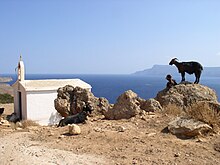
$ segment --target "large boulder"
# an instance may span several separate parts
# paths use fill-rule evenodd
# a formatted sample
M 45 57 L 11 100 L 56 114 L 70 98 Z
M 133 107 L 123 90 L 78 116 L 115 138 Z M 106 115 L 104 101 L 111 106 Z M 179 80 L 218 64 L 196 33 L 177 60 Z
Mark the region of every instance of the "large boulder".
M 105 98 L 98 98 L 93 95 L 93 93 L 86 89 L 85 89 L 78 87 L 74 87 L 70 85 L 68 85 L 58 89 L 58 93 L 57 97 L 54 102 L 55 108 L 61 115 L 61 116 L 65 117 L 67 116 L 76 114 L 82 111 L 82 109 L 85 104 L 89 104 L 93 111 L 92 114 L 95 115 L 101 114 L 109 108 L 110 105 L 107 99 Z
M 110 120 L 116 119 L 114 120 L 124 119 L 128 119 L 132 117 L 133 117 L 140 112 L 140 101 L 139 103 L 137 94 L 130 90 L 128 90 L 118 97 L 117 101 L 112 108 L 109 108 L 104 114 L 106 119 L 112 119 Z
M 173 121 L 171 121 L 168 125 L 168 130 L 173 134 L 182 137 L 192 137 L 206 133 L 212 130 L 212 127 L 205 123 L 194 119 L 190 119 L 178 117 Z
M 187 107 L 191 105 L 196 102 L 203 101 L 205 101 L 218 102 L 216 92 L 212 89 L 206 86 L 198 84 L 179 84 L 169 89 L 165 89 L 159 92 L 156 97 L 155 99 L 160 102 L 161 106 L 163 107 L 168 105 L 169 104 L 174 104 L 177 106 L 183 107 Z

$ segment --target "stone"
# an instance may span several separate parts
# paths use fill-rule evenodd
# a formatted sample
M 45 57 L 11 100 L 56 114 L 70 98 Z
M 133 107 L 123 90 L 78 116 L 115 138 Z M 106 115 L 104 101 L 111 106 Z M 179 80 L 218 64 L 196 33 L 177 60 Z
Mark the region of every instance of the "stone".
M 124 119 L 128 119 L 135 116 L 136 115 L 140 112 L 140 102 L 136 99 L 138 99 L 137 94 L 130 90 L 129 90 L 125 92 L 118 97 L 117 101 L 113 106 L 113 107 L 108 109 L 108 111 L 104 112 L 104 115 L 106 119 L 115 120 Z
M 122 126 L 119 126 L 115 129 L 119 132 L 123 132 L 127 129 L 126 128 Z
M 203 134 L 207 132 L 212 130 L 212 127 L 205 123 L 200 121 L 198 121 L 194 119 L 190 119 L 182 117 L 177 117 L 175 120 L 171 121 L 168 125 L 168 129 L 172 134 L 180 136 L 192 137 Z
M 150 137 L 156 135 L 156 133 L 152 132 L 153 133 L 148 133 L 147 136 Z
M 164 109 L 162 107 L 158 101 L 152 98 L 151 99 L 142 101 L 140 107 L 141 109 L 147 112 L 160 112 Z
M 79 126 L 75 124 L 68 124 L 69 132 L 69 134 L 73 135 L 77 135 L 81 134 L 81 130 Z
M 67 99 L 63 99 L 59 97 L 57 99 L 56 98 L 54 102 L 55 108 L 56 109 L 58 113 L 60 113 L 62 117 L 67 117 L 70 113 L 70 109 L 69 111 L 70 107 L 70 103 Z
M 2 119 L 4 120 L 1 120 L 2 126 L 5 126 L 10 127 L 10 123 L 6 120 Z

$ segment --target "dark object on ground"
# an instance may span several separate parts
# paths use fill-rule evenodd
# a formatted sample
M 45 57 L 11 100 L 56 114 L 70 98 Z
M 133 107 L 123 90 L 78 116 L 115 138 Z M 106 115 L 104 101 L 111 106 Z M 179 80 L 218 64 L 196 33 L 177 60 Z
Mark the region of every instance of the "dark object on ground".
M 0 108 L 0 116 L 3 114 L 4 110 L 4 108 Z
M 199 83 L 199 78 L 200 80 L 201 73 L 203 69 L 202 65 L 200 63 L 192 61 L 190 62 L 179 62 L 178 63 L 177 58 L 175 58 L 171 60 L 169 64 L 169 65 L 173 65 L 174 64 L 178 69 L 179 73 L 181 73 L 182 79 L 181 81 L 185 81 L 185 72 L 189 74 L 193 74 L 194 72 L 196 79 L 194 83 L 197 84 Z
M 20 121 L 20 120 L 19 116 L 15 113 L 11 113 L 13 114 L 7 116 L 6 119 L 10 122 L 11 122 L 15 123 Z
M 84 106 L 82 111 L 75 115 L 68 116 L 65 118 L 60 120 L 60 121 L 57 127 L 62 126 L 60 127 L 65 126 L 69 124 L 76 124 L 85 122 L 86 119 L 87 121 L 87 117 L 90 112 L 91 115 L 92 110 L 90 106 L 90 104 L 89 106 L 88 104 Z

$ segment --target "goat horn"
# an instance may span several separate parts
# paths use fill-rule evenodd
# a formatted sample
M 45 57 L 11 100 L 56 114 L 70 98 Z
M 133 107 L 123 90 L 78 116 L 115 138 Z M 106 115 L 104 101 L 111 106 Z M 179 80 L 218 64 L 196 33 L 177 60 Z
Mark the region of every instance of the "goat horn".
M 176 58 L 172 59 L 175 60 L 179 60 Z

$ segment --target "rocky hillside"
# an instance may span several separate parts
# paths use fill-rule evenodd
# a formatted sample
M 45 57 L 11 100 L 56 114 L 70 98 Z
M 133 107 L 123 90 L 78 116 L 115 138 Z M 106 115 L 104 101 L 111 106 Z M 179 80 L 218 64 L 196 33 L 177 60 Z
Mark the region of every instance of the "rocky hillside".
M 196 102 L 203 101 L 209 102 L 218 103 L 218 99 L 215 91 L 212 89 L 206 86 L 198 84 L 194 84 L 186 82 L 185 83 L 181 83 L 169 89 L 165 89 L 161 91 L 159 91 L 155 99 L 158 100 L 163 107 L 169 104 L 173 104 L 177 106 L 183 107 L 187 107 L 191 105 Z
M 116 103 L 113 105 L 109 104 L 108 100 L 104 98 L 98 98 L 93 95 L 90 91 L 77 87 L 66 86 L 62 88 L 58 89 L 58 96 L 55 102 L 55 107 L 60 114 L 65 117 L 71 114 L 75 114 L 82 111 L 82 105 L 89 103 L 94 111 L 92 116 L 100 115 L 104 115 L 105 119 L 116 120 L 125 119 L 129 119 L 136 116 L 140 116 L 145 119 L 146 114 L 150 112 L 162 112 L 169 108 L 171 112 L 173 109 L 169 107 L 174 107 L 179 110 L 181 114 L 185 113 L 182 117 L 189 116 L 197 122 L 196 120 L 201 120 L 206 123 L 211 125 L 207 126 L 208 131 L 214 124 L 220 127 L 220 121 L 217 119 L 215 119 L 216 124 L 206 118 L 210 118 L 213 110 L 216 114 L 220 112 L 220 105 L 217 100 L 217 96 L 214 90 L 202 85 L 198 84 L 193 84 L 186 82 L 173 87 L 169 89 L 165 89 L 159 92 L 156 97 L 151 99 L 147 100 L 140 98 L 137 94 L 130 90 L 127 91 L 119 96 Z M 195 106 L 196 104 L 198 108 L 202 105 L 202 109 L 197 109 L 195 107 L 193 111 L 197 111 L 205 112 L 207 116 L 203 116 L 197 119 L 198 116 L 192 116 L 193 113 L 191 111 L 193 106 Z M 199 127 L 195 127 L 196 130 L 201 130 L 197 128 Z M 193 123 L 189 126 L 192 127 Z M 205 127 L 200 127 L 203 129 Z M 191 117 L 189 114 L 190 111 Z M 196 135 L 195 133 L 192 135 Z

